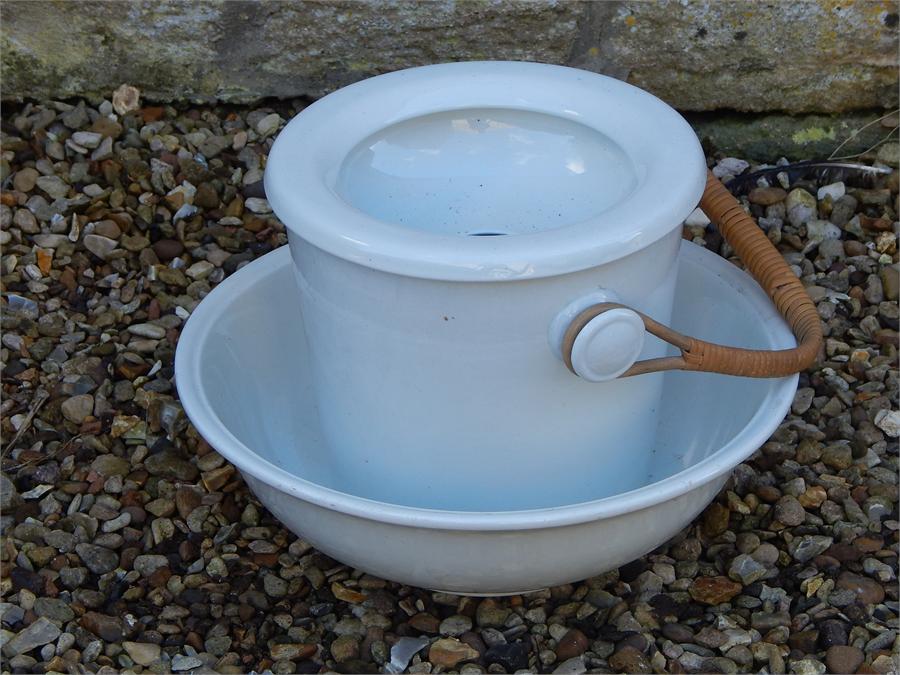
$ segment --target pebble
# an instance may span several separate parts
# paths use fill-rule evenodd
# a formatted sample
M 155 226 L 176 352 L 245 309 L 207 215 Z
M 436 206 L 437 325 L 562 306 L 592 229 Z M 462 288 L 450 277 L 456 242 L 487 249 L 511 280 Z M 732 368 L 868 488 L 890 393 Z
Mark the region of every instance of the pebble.
M 112 104 L 113 108 L 118 115 L 126 115 L 139 109 L 140 105 L 140 90 L 134 86 L 123 84 L 116 89 L 112 96 Z
M 142 666 L 151 666 L 155 664 L 159 661 L 161 653 L 161 647 L 157 644 L 126 641 L 121 644 L 129 656 L 134 662 Z
M 179 456 L 174 452 L 170 450 L 166 450 L 148 456 L 144 463 L 145 469 L 152 475 L 185 481 L 188 482 L 193 481 L 199 473 L 196 467 L 188 461 Z
M 824 201 L 828 197 L 834 202 L 842 198 L 846 192 L 845 184 L 839 181 L 820 187 L 817 192 L 817 199 L 820 201 Z
M 824 464 L 829 467 L 836 470 L 841 470 L 849 468 L 852 464 L 852 452 L 850 446 L 845 444 L 837 444 L 828 446 L 824 449 L 821 459 Z
M 30 192 L 34 189 L 36 182 L 40 175 L 34 168 L 28 167 L 18 170 L 13 178 L 13 186 L 15 190 L 25 193 Z
M 145 323 L 141 324 L 133 324 L 128 326 L 128 331 L 134 335 L 152 339 L 160 339 L 164 338 L 166 334 L 166 330 L 164 327 L 152 324 Z
M 891 438 L 896 438 L 900 437 L 900 411 L 894 410 L 890 411 L 882 410 L 876 414 L 875 421 L 875 425 Z
M 760 563 L 768 567 L 775 565 L 779 558 L 779 550 L 773 545 L 769 543 L 763 543 L 751 553 L 751 557 Z
M 810 241 L 818 242 L 822 242 L 826 240 L 839 240 L 842 234 L 841 229 L 829 221 L 821 220 L 809 220 L 806 222 L 807 234 Z
M 699 208 L 697 208 L 691 212 L 685 220 L 684 224 L 689 227 L 705 227 L 711 222 L 704 212 Z
M 794 559 L 801 563 L 809 561 L 829 548 L 833 542 L 833 538 L 829 536 L 817 535 L 805 535 L 793 539 L 788 546 L 788 551 Z
M 441 638 L 432 643 L 428 652 L 428 660 L 434 665 L 449 669 L 455 668 L 458 664 L 478 659 L 480 656 L 479 652 L 468 645 L 452 638 Z
M 69 398 L 61 404 L 61 410 L 66 419 L 76 424 L 81 424 L 85 418 L 92 414 L 94 406 L 94 399 L 92 395 L 88 394 L 81 394 Z
M 184 247 L 182 243 L 176 240 L 170 239 L 161 239 L 152 245 L 153 250 L 161 261 L 168 262 L 184 253 Z
M 786 191 L 779 187 L 759 187 L 750 191 L 748 195 L 748 199 L 751 203 L 763 206 L 769 206 L 784 201 L 787 195 Z
M 573 628 L 568 631 L 558 642 L 556 649 L 557 658 L 562 661 L 581 655 L 587 650 L 590 645 L 588 638 L 577 628 Z
M 67 196 L 71 187 L 58 176 L 54 175 L 49 176 L 41 176 L 36 179 L 36 186 L 47 194 L 50 198 L 54 200 L 63 198 Z
M 45 617 L 53 621 L 62 624 L 72 620 L 75 615 L 69 603 L 59 598 L 40 597 L 35 599 L 33 610 L 39 616 Z
M 609 665 L 618 672 L 629 673 L 649 673 L 653 671 L 652 666 L 643 653 L 630 646 L 625 646 L 616 651 L 609 659 Z
M 96 574 L 103 574 L 115 570 L 118 566 L 119 562 L 119 558 L 116 552 L 102 546 L 85 543 L 80 543 L 76 545 L 76 552 L 87 568 Z
M 77 131 L 70 136 L 76 144 L 85 148 L 93 149 L 98 147 L 103 138 L 102 134 L 88 131 Z
M 791 672 L 800 675 L 823 675 L 826 671 L 826 665 L 815 659 L 802 659 L 797 661 L 792 661 L 790 665 Z
M 580 675 L 587 672 L 587 667 L 583 656 L 579 656 L 570 659 L 558 665 L 552 672 L 556 675 Z
M 272 135 L 279 127 L 282 122 L 281 117 L 276 113 L 272 113 L 265 116 L 257 122 L 256 129 L 260 136 L 265 137 Z
M 694 633 L 686 626 L 676 623 L 667 623 L 662 626 L 661 634 L 665 637 L 675 642 L 689 642 L 693 640 Z
M 515 672 L 521 670 L 527 669 L 529 662 L 528 658 L 529 650 L 527 645 L 521 642 L 497 644 L 491 646 L 485 653 L 484 658 L 486 663 L 499 665 L 507 672 Z
M 500 605 L 496 600 L 489 598 L 480 602 L 476 611 L 476 622 L 479 627 L 484 628 L 499 628 L 503 626 L 511 610 Z
M 744 172 L 750 166 L 749 162 L 739 158 L 731 157 L 726 157 L 718 161 L 718 162 L 711 172 L 719 178 L 729 175 L 736 176 Z
M 825 662 L 828 672 L 837 674 L 846 673 L 856 673 L 858 669 L 864 661 L 865 657 L 863 652 L 859 648 L 852 646 L 835 645 L 828 648 L 825 655 Z
M 883 587 L 877 582 L 869 578 L 850 572 L 843 572 L 838 578 L 836 584 L 836 589 L 851 591 L 863 604 L 868 605 L 881 603 L 885 597 L 885 592 Z
M 189 656 L 178 654 L 171 659 L 171 668 L 173 672 L 191 671 L 201 667 L 204 665 L 202 660 L 196 656 Z
M 267 595 L 274 597 L 282 597 L 287 595 L 288 585 L 286 581 L 273 574 L 267 574 L 264 578 L 264 589 Z
M 318 650 L 316 644 L 300 643 L 276 643 L 270 647 L 270 655 L 273 660 L 298 661 L 305 660 L 315 655 Z
M 817 212 L 817 208 L 816 199 L 808 192 L 801 188 L 795 188 L 789 192 L 785 200 L 785 206 L 787 217 L 793 226 L 798 227 L 804 225 L 816 216 Z
M 3 652 L 11 656 L 15 656 L 29 652 L 36 648 L 55 641 L 62 631 L 46 617 L 39 617 L 27 627 L 23 629 L 3 645 Z
M 749 585 L 761 579 L 767 575 L 768 571 L 767 567 L 749 554 L 742 554 L 734 558 L 729 568 L 728 575 L 731 579 L 739 582 L 744 585 Z
M 775 518 L 784 525 L 791 527 L 799 525 L 803 523 L 806 517 L 806 512 L 796 497 L 789 495 L 785 495 L 776 503 L 774 511 Z
M 339 663 L 343 663 L 355 659 L 359 656 L 359 644 L 356 638 L 349 636 L 342 636 L 335 639 L 332 643 L 330 649 L 333 658 Z
M 14 506 L 18 504 L 21 500 L 13 482 L 9 478 L 0 473 L 0 511 L 8 511 Z
M 133 564 L 133 569 L 139 573 L 142 577 L 148 577 L 161 568 L 168 567 L 169 561 L 165 556 L 157 554 L 145 554 L 135 557 Z
M 728 508 L 714 502 L 705 511 L 703 517 L 703 531 L 709 537 L 715 537 L 727 531 L 730 520 L 730 512 Z
M 442 635 L 446 636 L 457 637 L 471 630 L 473 625 L 472 621 L 469 617 L 462 615 L 453 615 L 441 621 L 438 628 L 438 632 Z
M 716 605 L 727 602 L 736 596 L 742 589 L 741 585 L 732 581 L 726 577 L 720 576 L 715 577 L 701 577 L 693 581 L 689 588 L 689 592 L 692 598 L 697 601 L 709 605 Z
M 117 247 L 117 242 L 113 239 L 97 234 L 88 234 L 84 236 L 83 241 L 85 248 L 96 256 L 101 260 L 106 260 Z
M 186 269 L 186 275 L 192 279 L 197 280 L 206 279 L 215 268 L 213 264 L 207 261 L 199 261 Z

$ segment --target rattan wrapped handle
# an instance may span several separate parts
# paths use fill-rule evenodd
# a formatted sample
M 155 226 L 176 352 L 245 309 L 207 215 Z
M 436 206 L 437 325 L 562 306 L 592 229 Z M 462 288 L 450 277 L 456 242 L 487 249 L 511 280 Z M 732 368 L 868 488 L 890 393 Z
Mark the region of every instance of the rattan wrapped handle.
M 804 288 L 777 250 L 739 203 L 712 173 L 708 171 L 706 187 L 699 205 L 742 260 L 750 273 L 768 294 L 790 326 L 797 340 L 797 348 L 779 351 L 753 350 L 724 346 L 683 335 L 637 311 L 648 332 L 679 348 L 681 355 L 636 362 L 619 377 L 623 377 L 668 370 L 680 370 L 712 372 L 730 375 L 762 378 L 786 376 L 806 369 L 814 363 L 821 348 L 823 333 L 817 309 Z M 563 359 L 570 371 L 575 372 L 572 362 L 572 349 L 578 334 L 595 317 L 611 309 L 625 307 L 615 303 L 601 303 L 589 307 L 574 318 L 565 333 L 562 344 Z

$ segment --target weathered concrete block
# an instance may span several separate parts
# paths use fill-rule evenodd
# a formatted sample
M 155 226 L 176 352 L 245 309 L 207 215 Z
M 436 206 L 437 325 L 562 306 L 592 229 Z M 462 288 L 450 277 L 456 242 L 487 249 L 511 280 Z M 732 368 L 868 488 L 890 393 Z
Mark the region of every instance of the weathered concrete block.
M 341 0 L 256 2 L 247 0 L 67 2 L 48 0 L 7 0 L 0 9 L 4 25 L 0 45 L 4 98 L 108 97 L 123 82 L 140 87 L 147 99 L 245 102 L 264 97 L 321 96 L 334 88 L 378 73 L 440 61 L 483 59 L 516 59 L 568 64 L 618 76 L 653 92 L 682 110 L 837 112 L 897 105 L 897 5 L 889 1 L 840 2 L 828 0 L 698 2 L 694 1 L 611 2 L 492 0 L 376 1 L 362 2 Z
M 770 162 L 779 157 L 797 160 L 828 157 L 840 146 L 837 156 L 842 157 L 859 155 L 876 146 L 888 135 L 889 129 L 877 123 L 882 111 L 872 111 L 865 113 L 852 112 L 835 115 L 799 115 L 767 114 L 751 116 L 733 113 L 688 113 L 687 118 L 709 152 L 721 152 L 743 158 Z
M 652 92 L 682 110 L 695 111 L 712 110 L 808 112 L 839 112 L 879 107 L 898 107 L 897 3 L 893 2 L 833 2 L 825 0 L 793 0 L 789 2 L 762 2 L 747 0 L 708 2 L 665 0 L 658 2 L 595 3 L 590 6 L 589 16 L 573 58 L 573 64 L 601 72 L 610 72 Z
M 139 87 L 148 99 L 175 99 L 245 101 L 266 97 L 321 96 L 336 88 L 375 74 L 428 63 L 468 59 L 505 59 L 565 63 L 576 39 L 579 20 L 587 10 L 582 3 L 530 2 L 460 2 L 440 0 L 434 2 L 276 1 L 219 0 L 200 2 L 52 2 L 39 0 L 6 2 L 3 7 L 2 61 L 5 97 L 60 97 L 76 95 L 108 96 L 123 81 Z

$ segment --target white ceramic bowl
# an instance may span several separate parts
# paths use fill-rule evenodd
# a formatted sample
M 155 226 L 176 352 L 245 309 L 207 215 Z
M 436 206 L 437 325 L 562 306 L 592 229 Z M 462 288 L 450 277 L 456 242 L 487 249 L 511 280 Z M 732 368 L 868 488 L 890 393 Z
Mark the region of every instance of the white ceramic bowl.
M 567 480 L 547 485 L 554 506 L 530 510 L 501 510 L 495 505 L 516 502 L 515 466 L 510 466 L 510 480 L 495 484 L 488 495 L 428 471 L 414 477 L 415 489 L 399 490 L 378 501 L 367 497 L 383 493 L 377 484 L 356 492 L 357 479 L 343 474 L 322 434 L 312 390 L 301 315 L 292 296 L 292 267 L 288 249 L 280 249 L 245 267 L 217 287 L 196 309 L 182 333 L 176 355 L 176 384 L 186 412 L 204 438 L 239 469 L 255 494 L 286 526 L 332 557 L 384 578 L 457 593 L 500 594 L 524 591 L 581 579 L 615 567 L 644 554 L 669 539 L 701 512 L 725 483 L 731 469 L 757 449 L 781 422 L 792 401 L 798 377 L 764 380 L 672 371 L 665 376 L 656 442 L 640 460 L 653 469 L 640 488 L 621 493 L 618 474 L 599 470 L 589 476 L 599 494 L 620 493 L 601 499 L 575 504 Z M 701 337 L 739 346 L 776 349 L 793 347 L 796 341 L 770 301 L 752 279 L 725 260 L 686 242 L 681 248 L 673 326 Z M 432 494 L 438 504 L 442 493 L 465 494 L 466 509 L 422 508 L 421 494 Z M 560 461 L 557 449 L 548 446 L 544 458 L 548 464 Z M 569 465 L 572 480 L 584 473 L 583 466 Z M 367 476 L 366 466 L 360 465 L 357 474 Z
M 705 159 L 695 133 L 677 112 L 649 93 L 615 79 L 572 68 L 521 62 L 466 62 L 414 68 L 365 80 L 322 98 L 297 115 L 276 138 L 266 166 L 266 192 L 275 212 L 287 226 L 311 358 L 309 375 L 320 410 L 323 432 L 356 493 L 376 484 L 385 500 L 401 489 L 434 498 L 415 478 L 431 470 L 460 489 L 442 493 L 442 508 L 466 508 L 470 491 L 491 494 L 496 483 L 513 479 L 522 489 L 492 504 L 492 508 L 537 508 L 553 505 L 555 484 L 566 482 L 575 501 L 599 497 L 590 476 L 602 471 L 615 472 L 623 488 L 640 486 L 648 469 L 640 461 L 651 448 L 663 378 L 658 374 L 599 383 L 586 381 L 615 377 L 637 360 L 662 356 L 664 343 L 644 338 L 643 323 L 626 309 L 598 318 L 578 336 L 572 360 L 582 379 L 569 372 L 559 355 L 559 320 L 600 301 L 620 301 L 662 322 L 669 323 L 682 222 L 698 203 L 706 180 Z

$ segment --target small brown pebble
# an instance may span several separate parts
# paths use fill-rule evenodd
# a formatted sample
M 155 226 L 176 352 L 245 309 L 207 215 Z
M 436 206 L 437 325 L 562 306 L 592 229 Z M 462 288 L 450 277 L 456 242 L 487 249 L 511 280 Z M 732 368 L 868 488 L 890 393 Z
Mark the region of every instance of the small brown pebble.
M 145 125 L 159 120 L 163 118 L 165 110 L 162 106 L 148 106 L 141 109 L 140 114 Z
M 348 588 L 336 582 L 331 585 L 332 594 L 338 599 L 353 604 L 359 604 L 365 601 L 367 596 L 363 594 Z
M 858 550 L 864 553 L 873 553 L 881 550 L 884 546 L 884 541 L 881 537 L 869 536 L 861 536 L 853 541 L 853 546 Z
M 429 591 L 370 576 L 289 533 L 253 496 L 235 469 L 198 435 L 179 404 L 172 360 L 186 320 L 204 298 L 239 267 L 286 243 L 285 229 L 265 202 L 264 174 L 273 135 L 298 99 L 260 108 L 174 105 L 143 106 L 132 87 L 130 100 L 101 101 L 30 102 L 4 113 L 0 243 L 3 249 L 3 393 L 0 435 L 6 438 L 1 483 L 4 643 L 10 672 L 154 670 L 249 672 L 383 671 L 399 638 L 429 638 L 405 667 L 410 672 L 472 671 L 775 672 L 890 672 L 896 598 L 896 415 L 897 300 L 900 295 L 896 237 L 898 170 L 861 190 L 854 178 L 816 198 L 824 181 L 788 170 L 789 194 L 773 171 L 768 186 L 741 196 L 813 297 L 828 338 L 822 360 L 803 372 L 788 415 L 758 452 L 744 459 L 717 500 L 667 544 L 613 571 L 533 593 L 490 599 Z M 12 654 L 24 630 L 46 627 L 49 618 L 62 632 L 55 640 Z M 715 227 L 686 227 L 682 233 L 737 261 Z M 729 158 L 719 169 L 750 170 L 739 158 Z M 895 157 L 899 146 L 891 141 L 879 157 Z
M 439 632 L 440 620 L 432 615 L 422 612 L 410 618 L 408 623 L 410 627 L 422 633 L 431 634 L 436 634 Z
M 858 215 L 860 224 L 864 229 L 877 232 L 888 232 L 891 228 L 891 221 L 885 218 L 873 218 L 861 213 Z
M 625 646 L 615 652 L 609 659 L 609 665 L 616 671 L 630 674 L 647 673 L 653 672 L 653 668 L 647 658 L 638 650 L 630 646 Z
M 122 621 L 117 617 L 110 616 L 96 612 L 87 612 L 81 617 L 80 622 L 82 627 L 104 640 L 108 642 L 118 642 L 122 640 L 124 634 Z
M 184 251 L 184 247 L 179 241 L 171 239 L 161 239 L 152 245 L 153 250 L 161 261 L 167 262 L 181 255 Z
M 431 644 L 428 654 L 428 660 L 434 665 L 449 669 L 455 668 L 459 664 L 464 662 L 476 660 L 480 657 L 480 652 L 467 644 L 454 638 L 442 638 Z
M 868 605 L 881 603 L 885 597 L 885 588 L 873 579 L 849 572 L 844 572 L 839 577 L 836 584 L 836 588 L 841 589 L 850 590 L 854 592 L 863 604 Z
M 197 186 L 197 191 L 194 197 L 193 205 L 206 209 L 216 209 L 219 205 L 219 197 L 214 187 L 209 182 L 204 182 Z
M 787 193 L 784 189 L 777 187 L 759 187 L 750 191 L 748 198 L 751 203 L 763 206 L 767 206 L 781 202 L 787 197 Z
M 856 647 L 843 645 L 836 645 L 828 648 L 825 655 L 825 663 L 829 673 L 839 675 L 856 673 L 858 668 L 863 664 L 865 657 L 863 651 Z
M 30 167 L 19 169 L 13 177 L 13 186 L 17 191 L 24 192 L 29 192 L 33 190 L 36 184 L 37 179 L 40 175 L 38 171 Z
M 332 655 L 337 663 L 343 663 L 355 659 L 359 656 L 359 643 L 357 639 L 348 635 L 338 637 L 332 643 L 330 649 Z
M 557 660 L 564 661 L 582 654 L 588 649 L 590 643 L 585 634 L 576 628 L 572 628 L 559 641 L 556 650 Z
M 702 577 L 695 579 L 689 588 L 689 593 L 694 600 L 710 605 L 716 605 L 727 602 L 740 593 L 743 587 L 739 584 L 723 576 L 717 576 L 715 577 Z

